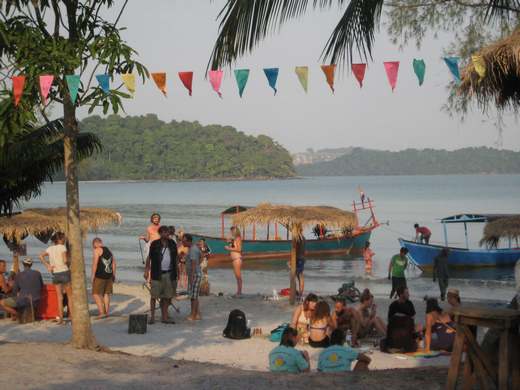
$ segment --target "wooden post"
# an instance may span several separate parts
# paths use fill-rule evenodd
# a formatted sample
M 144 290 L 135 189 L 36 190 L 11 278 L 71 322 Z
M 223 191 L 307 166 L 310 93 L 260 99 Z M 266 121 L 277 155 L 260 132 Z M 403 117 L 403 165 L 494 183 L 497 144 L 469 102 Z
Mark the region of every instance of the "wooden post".
M 266 231 L 267 229 L 266 240 L 268 240 L 270 239 L 270 223 L 268 223 L 267 226 Z
M 278 240 L 279 240 L 278 227 L 278 223 L 276 222 L 274 223 L 275 229 L 275 238 L 273 239 Z
M 252 238 L 255 242 L 256 238 L 256 223 L 253 224 L 252 234 Z
M 17 275 L 20 271 L 19 262 L 19 255 L 17 250 L 13 251 L 13 270 Z

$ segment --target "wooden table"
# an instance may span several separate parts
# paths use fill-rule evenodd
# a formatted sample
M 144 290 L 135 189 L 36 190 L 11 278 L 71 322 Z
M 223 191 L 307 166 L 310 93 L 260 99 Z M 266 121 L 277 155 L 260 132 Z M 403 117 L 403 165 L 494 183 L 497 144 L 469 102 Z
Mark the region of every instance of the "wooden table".
M 463 389 L 469 389 L 473 387 L 473 381 L 477 380 L 481 389 L 488 389 L 490 381 L 500 390 L 505 390 L 509 388 L 508 377 L 512 374 L 512 389 L 520 389 L 520 343 L 518 331 L 520 323 L 520 311 L 509 309 L 498 309 L 494 308 L 465 306 L 453 310 L 457 330 L 448 376 L 447 389 L 454 390 L 456 386 L 463 352 L 467 352 L 464 364 Z M 476 330 L 480 326 L 497 330 L 500 334 L 499 338 L 498 367 L 493 365 L 490 358 L 481 348 L 476 339 Z

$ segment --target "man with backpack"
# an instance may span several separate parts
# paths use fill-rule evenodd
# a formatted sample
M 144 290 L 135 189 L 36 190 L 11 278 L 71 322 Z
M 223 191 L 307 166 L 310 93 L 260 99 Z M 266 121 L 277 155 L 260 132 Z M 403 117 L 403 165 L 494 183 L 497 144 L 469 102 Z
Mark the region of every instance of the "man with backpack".
M 269 355 L 269 364 L 271 372 L 300 373 L 310 371 L 310 359 L 307 351 L 300 351 L 294 348 L 298 341 L 298 333 L 296 329 L 289 327 L 287 327 L 282 335 L 280 345 L 272 350 Z

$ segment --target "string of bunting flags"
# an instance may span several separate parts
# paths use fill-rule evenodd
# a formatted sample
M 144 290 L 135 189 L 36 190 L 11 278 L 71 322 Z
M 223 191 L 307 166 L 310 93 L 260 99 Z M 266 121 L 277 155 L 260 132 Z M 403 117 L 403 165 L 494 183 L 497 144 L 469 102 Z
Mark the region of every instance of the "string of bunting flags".
M 399 61 L 387 61 L 383 64 L 392 93 L 396 88 L 400 63 Z M 25 85 L 25 75 L 12 76 L 13 99 L 16 107 L 20 103 Z M 239 95 L 242 99 L 250 74 L 250 69 L 234 69 L 234 75 Z M 55 77 L 51 75 L 40 75 L 39 80 L 39 90 L 43 104 L 45 105 Z M 208 75 L 209 83 L 218 96 L 222 98 L 221 86 L 224 75 L 223 70 L 209 70 Z M 76 102 L 81 82 L 79 75 L 66 75 L 65 79 L 72 102 Z M 460 84 L 459 57 L 444 57 L 443 59 L 456 84 Z M 294 70 L 298 80 L 305 93 L 308 93 L 309 66 L 296 66 Z M 426 65 L 423 59 L 413 59 L 412 66 L 420 87 L 424 84 Z M 269 86 L 276 96 L 279 68 L 264 68 L 263 70 Z M 351 70 L 361 89 L 362 88 L 367 67 L 366 63 L 351 64 Z M 158 89 L 167 97 L 167 74 L 163 72 L 154 72 L 151 76 Z M 320 65 L 328 85 L 334 94 L 334 88 L 336 65 Z M 187 90 L 190 97 L 193 92 L 193 78 L 194 72 L 190 71 L 178 72 L 178 76 L 183 85 Z M 121 74 L 121 81 L 132 96 L 136 93 L 136 76 L 131 73 Z M 105 94 L 110 94 L 110 74 L 100 74 L 95 76 L 100 88 Z M 471 59 L 476 71 L 482 79 L 486 73 L 486 67 L 482 57 L 474 54 Z

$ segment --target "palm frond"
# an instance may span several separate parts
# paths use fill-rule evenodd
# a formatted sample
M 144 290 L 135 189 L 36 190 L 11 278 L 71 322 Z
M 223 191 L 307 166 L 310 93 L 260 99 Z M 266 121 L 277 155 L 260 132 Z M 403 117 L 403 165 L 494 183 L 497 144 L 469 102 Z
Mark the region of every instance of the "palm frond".
M 372 58 L 372 51 L 374 39 L 374 35 L 379 26 L 383 4 L 383 0 L 351 0 L 347 8 L 331 35 L 322 53 L 322 58 L 333 64 L 343 64 L 346 59 L 347 64 L 351 64 L 355 48 L 361 60 L 367 60 Z
M 502 19 L 507 19 L 513 16 L 517 17 L 520 12 L 520 1 L 516 0 L 488 0 L 488 5 L 486 13 L 486 18 L 490 21 Z

